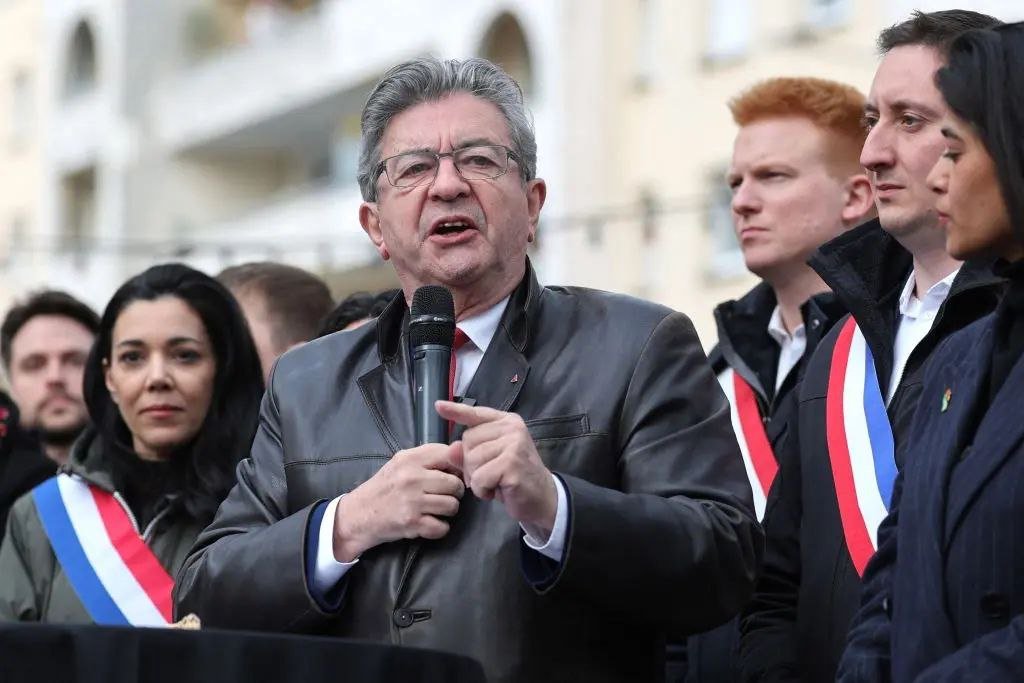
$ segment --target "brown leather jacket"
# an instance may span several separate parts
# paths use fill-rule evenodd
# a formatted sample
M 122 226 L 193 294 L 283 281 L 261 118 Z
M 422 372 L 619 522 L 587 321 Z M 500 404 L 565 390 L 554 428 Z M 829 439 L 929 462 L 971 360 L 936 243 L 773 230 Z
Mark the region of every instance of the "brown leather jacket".
M 524 579 L 523 566 L 538 558 L 521 540 L 522 532 L 500 504 L 466 496 L 449 534 L 441 540 L 388 543 L 368 551 L 348 574 L 340 610 L 326 614 L 311 597 L 304 568 L 309 516 L 316 503 L 352 489 L 373 475 L 396 451 L 414 446 L 404 301 L 396 298 L 376 323 L 311 342 L 281 357 L 272 375 L 250 457 L 239 465 L 239 482 L 197 542 L 177 579 L 177 614 L 196 612 L 207 626 L 303 631 L 445 650 L 470 655 L 483 663 L 490 681 L 660 681 L 666 633 L 700 631 L 725 621 L 739 610 L 750 593 L 763 542 L 724 398 L 688 318 L 663 307 L 623 296 L 576 288 L 541 288 L 529 267 L 466 394 L 478 404 L 517 412 L 527 422 L 544 462 L 567 484 L 570 517 L 563 561 L 545 587 Z

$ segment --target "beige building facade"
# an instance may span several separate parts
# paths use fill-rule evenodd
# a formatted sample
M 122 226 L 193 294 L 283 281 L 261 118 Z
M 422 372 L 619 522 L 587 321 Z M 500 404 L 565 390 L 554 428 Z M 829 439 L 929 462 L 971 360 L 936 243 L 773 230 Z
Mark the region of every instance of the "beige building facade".
M 0 306 L 5 306 L 20 288 L 21 282 L 9 276 L 15 246 L 42 222 L 43 164 L 46 139 L 40 123 L 46 119 L 45 91 L 48 74 L 43 58 L 42 41 L 43 9 L 40 0 L 5 0 L 0 3 Z
M 736 131 L 727 107 L 728 100 L 757 81 L 776 76 L 814 76 L 847 82 L 867 94 L 878 59 L 874 44 L 880 30 L 909 16 L 914 9 L 931 10 L 959 7 L 988 12 L 1007 20 L 1024 18 L 1024 2 L 916 2 L 873 0 L 707 0 L 700 2 L 665 0 L 609 1 L 573 4 L 566 24 L 589 27 L 578 39 L 567 56 L 567 97 L 573 112 L 566 117 L 580 122 L 566 166 L 568 219 L 551 227 L 565 233 L 558 247 L 574 255 L 565 277 L 576 283 L 639 294 L 689 314 L 707 348 L 716 341 L 712 311 L 716 303 L 742 295 L 757 281 L 745 269 L 733 231 L 729 191 L 724 180 Z
M 960 5 L 1011 19 L 1024 16 L 1019 0 L 960 3 L 895 0 L 350 0 L 0 0 L 0 299 L 42 284 L 68 288 L 100 308 L 120 281 L 155 262 L 182 259 L 211 273 L 244 260 L 275 259 L 308 268 L 327 276 L 338 294 L 393 285 L 390 267 L 380 263 L 358 225 L 355 175 L 359 113 L 369 90 L 389 66 L 412 55 L 486 56 L 500 62 L 522 82 L 536 123 L 540 173 L 550 185 L 534 260 L 543 281 L 623 291 L 661 302 L 691 315 L 706 346 L 714 340 L 713 305 L 751 287 L 734 235 L 725 175 L 735 131 L 726 106 L 728 99 L 760 79 L 781 75 L 811 75 L 845 81 L 867 92 L 877 60 L 873 44 L 879 30 L 919 8 L 927 10 Z

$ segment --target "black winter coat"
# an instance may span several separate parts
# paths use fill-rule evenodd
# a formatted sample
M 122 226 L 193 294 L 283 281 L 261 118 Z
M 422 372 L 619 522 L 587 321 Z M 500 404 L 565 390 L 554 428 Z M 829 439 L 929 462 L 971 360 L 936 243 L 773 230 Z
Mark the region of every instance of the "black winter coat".
M 708 357 L 717 376 L 730 367 L 751 386 L 757 398 L 768 439 L 774 450 L 779 447 L 786 433 L 786 425 L 794 414 L 797 403 L 794 390 L 802 378 L 806 362 L 823 337 L 845 313 L 843 306 L 831 292 L 821 293 L 810 298 L 801 308 L 807 343 L 802 359 L 787 376 L 776 393 L 775 388 L 779 354 L 779 345 L 766 331 L 777 301 L 770 286 L 762 282 L 741 298 L 720 304 L 714 311 L 718 332 L 718 343 Z M 729 683 L 739 680 L 738 656 L 739 638 L 738 622 L 733 620 L 722 626 L 687 639 L 684 651 L 681 645 L 669 647 L 669 666 L 666 678 L 671 683 L 684 680 L 688 683 Z
M 842 528 L 826 440 L 825 400 L 834 346 L 844 321 L 839 321 L 821 343 L 808 363 L 799 393 L 797 412 L 781 449 L 776 452 L 781 462 L 765 516 L 766 554 L 755 595 L 743 613 L 740 663 L 744 681 L 826 681 L 834 679 L 850 623 L 859 603 L 861 581 L 848 552 Z M 912 256 L 873 220 L 824 245 L 810 262 L 850 311 L 863 333 L 874 358 L 882 395 L 887 392 L 893 365 L 893 349 L 899 321 L 899 297 L 912 268 Z M 1004 281 L 991 275 L 988 265 L 964 264 L 930 330 L 911 355 L 887 410 L 894 437 L 897 467 L 901 466 L 903 446 L 918 401 L 926 361 L 941 340 L 994 309 Z

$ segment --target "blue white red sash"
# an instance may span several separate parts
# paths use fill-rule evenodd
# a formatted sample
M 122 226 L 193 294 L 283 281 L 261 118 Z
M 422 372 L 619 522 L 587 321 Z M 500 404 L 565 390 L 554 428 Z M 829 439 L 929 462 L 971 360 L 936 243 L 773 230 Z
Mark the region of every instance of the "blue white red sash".
M 894 457 L 894 440 L 871 353 L 859 328 L 851 316 L 841 328 L 832 357 L 826 401 L 826 437 L 838 504 L 846 543 L 856 570 L 862 576 L 867 563 L 877 549 L 877 530 L 888 512 L 897 470 Z
M 66 474 L 60 474 L 33 489 L 33 496 L 44 529 L 66 576 L 94 622 L 105 625 L 167 626 L 172 618 L 171 592 L 174 581 L 142 539 L 125 509 L 112 494 Z
M 763 518 L 766 504 L 766 499 L 778 469 L 777 461 L 766 432 L 756 395 L 750 384 L 730 367 L 717 376 L 729 401 L 731 418 L 749 481 L 752 488 L 755 510 L 759 521 Z

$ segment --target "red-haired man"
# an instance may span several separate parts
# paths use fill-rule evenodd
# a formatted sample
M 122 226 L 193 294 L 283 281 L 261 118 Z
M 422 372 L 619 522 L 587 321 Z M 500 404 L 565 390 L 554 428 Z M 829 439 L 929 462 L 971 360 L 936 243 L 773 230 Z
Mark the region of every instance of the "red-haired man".
M 858 159 L 865 136 L 862 119 L 865 96 L 849 85 L 816 78 L 772 78 L 755 85 L 732 100 L 729 107 L 739 128 L 726 180 L 733 192 L 732 209 L 734 225 L 747 268 L 763 280 L 742 298 L 720 304 L 714 311 L 720 339 L 709 358 L 731 402 L 734 428 L 739 440 L 759 519 L 764 515 L 766 501 L 777 467 L 775 452 L 796 402 L 790 398 L 802 374 L 803 361 L 845 311 L 818 274 L 806 262 L 819 246 L 869 218 L 874 210 L 870 182 Z M 739 636 L 735 621 L 714 631 L 688 639 L 688 681 L 738 681 L 735 652 Z M 670 649 L 669 679 L 679 679 L 676 651 Z

